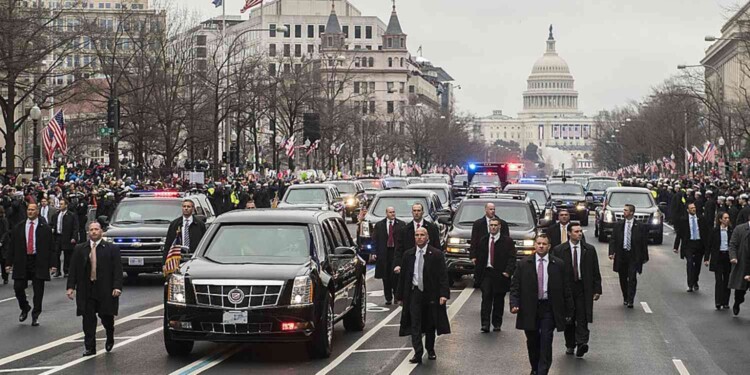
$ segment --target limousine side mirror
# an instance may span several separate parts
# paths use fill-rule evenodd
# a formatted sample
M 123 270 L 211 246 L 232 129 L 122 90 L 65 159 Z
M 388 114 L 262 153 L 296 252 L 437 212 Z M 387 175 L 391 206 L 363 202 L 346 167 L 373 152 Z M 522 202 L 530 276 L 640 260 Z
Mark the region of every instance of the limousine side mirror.
M 339 257 L 353 257 L 356 255 L 356 251 L 354 248 L 350 247 L 336 247 L 334 251 L 333 255 Z
M 103 230 L 106 230 L 109 224 L 109 220 L 108 220 L 107 216 L 102 215 L 97 218 L 97 221 L 101 226 Z
M 442 216 L 438 216 L 438 222 L 445 225 L 451 225 L 451 220 L 450 216 L 440 215 Z

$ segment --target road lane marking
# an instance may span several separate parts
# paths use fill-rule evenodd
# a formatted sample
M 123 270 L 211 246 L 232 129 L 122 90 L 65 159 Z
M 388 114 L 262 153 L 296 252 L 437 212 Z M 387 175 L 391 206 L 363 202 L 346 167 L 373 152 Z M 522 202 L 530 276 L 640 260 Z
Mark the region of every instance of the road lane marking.
M 106 351 L 100 351 L 96 354 L 89 356 L 80 358 L 76 360 L 69 362 L 64 365 L 58 366 L 54 368 L 40 374 L 41 375 L 49 375 L 58 372 L 76 365 L 83 362 L 97 357 L 103 355 L 107 353 Z M 113 346 L 113 350 L 123 346 L 141 339 L 156 333 L 162 331 L 163 327 L 161 326 L 157 328 L 134 337 L 128 340 L 119 343 Z
M 0 303 L 7 302 L 7 301 L 16 300 L 16 297 L 12 297 L 8 298 L 0 300 Z
M 162 319 L 164 318 L 163 314 L 162 316 L 141 316 L 134 319 L 136 319 L 140 320 L 157 319 Z
M 640 302 L 642 306 L 642 307 L 647 314 L 652 314 L 653 312 L 650 308 L 647 302 Z
M 114 340 L 127 340 L 135 338 L 137 336 L 115 336 Z M 80 339 L 71 340 L 71 342 L 84 342 L 84 339 L 82 338 Z M 105 338 L 96 338 L 96 341 L 104 341 L 107 339 Z
M 398 351 L 409 351 L 413 349 L 410 347 L 401 347 L 399 348 L 390 348 L 370 349 L 363 349 L 355 350 L 354 353 L 364 353 L 377 352 Z
M 84 334 L 82 332 L 42 345 L 38 346 L 16 354 L 6 357 L 0 359 L 0 366 L 31 356 L 50 349 L 73 341 L 74 340 L 83 338 Z M 115 321 L 115 326 L 137 319 L 138 317 L 147 315 L 163 309 L 163 304 L 159 304 L 159 305 L 149 308 Z M 97 332 L 105 330 L 100 324 L 97 328 Z
M 56 366 L 44 366 L 40 367 L 32 367 L 24 368 L 8 369 L 4 369 L 0 370 L 0 373 L 11 373 L 15 372 L 32 371 L 39 371 L 52 369 L 58 367 Z
M 363 344 L 371 337 L 387 324 L 390 320 L 401 312 L 402 308 L 401 305 L 385 318 L 382 320 L 374 327 L 353 344 L 350 346 L 341 354 L 324 368 L 316 373 L 316 375 L 325 375 L 334 369 L 354 352 L 358 348 Z
M 235 354 L 244 348 L 244 345 L 237 345 L 235 344 L 216 350 L 200 359 L 173 372 L 169 375 L 178 375 L 199 374 L 217 365 Z
M 673 359 L 672 361 L 677 370 L 680 375 L 687 375 L 691 374 L 689 372 L 682 361 L 678 359 Z
M 375 269 L 374 267 L 372 268 L 366 272 L 365 282 L 373 278 L 375 274 Z
M 474 290 L 473 288 L 465 288 L 462 292 L 451 305 L 448 309 L 448 320 L 451 322 L 457 313 L 470 297 Z M 416 364 L 409 363 L 409 359 L 415 354 L 412 348 L 408 354 L 401 363 L 392 373 L 392 375 L 408 375 L 418 366 Z M 441 337 L 437 336 L 436 341 Z M 423 355 L 427 355 L 426 350 Z
M 400 324 L 385 324 L 384 327 L 400 327 Z

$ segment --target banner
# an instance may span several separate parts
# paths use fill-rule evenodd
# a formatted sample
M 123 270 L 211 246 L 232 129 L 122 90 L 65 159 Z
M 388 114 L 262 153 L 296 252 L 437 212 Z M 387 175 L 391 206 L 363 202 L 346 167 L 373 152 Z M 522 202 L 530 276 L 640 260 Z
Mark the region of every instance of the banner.
M 590 125 L 583 125 L 582 128 L 582 135 L 584 139 L 589 139 L 590 137 Z
M 541 124 L 539 125 L 538 126 L 538 140 L 543 140 L 544 138 L 544 126 L 545 125 Z
M 580 139 L 581 137 L 581 132 L 580 125 L 575 125 L 574 137 L 577 139 Z

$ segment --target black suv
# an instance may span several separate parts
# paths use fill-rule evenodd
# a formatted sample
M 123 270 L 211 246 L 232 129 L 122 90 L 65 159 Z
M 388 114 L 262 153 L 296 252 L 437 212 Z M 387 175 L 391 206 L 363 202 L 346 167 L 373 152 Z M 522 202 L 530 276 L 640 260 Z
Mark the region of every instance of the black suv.
M 201 194 L 186 195 L 185 193 L 165 191 L 151 192 L 131 192 L 120 202 L 108 222 L 105 217 L 99 220 L 105 222 L 105 231 L 103 239 L 119 247 L 121 254 L 123 271 L 127 272 L 129 277 L 134 278 L 140 273 L 161 272 L 163 264 L 163 249 L 170 223 L 182 215 L 181 207 L 183 199 L 189 199 L 194 203 L 195 209 L 194 215 L 208 224 L 214 220 L 215 216 L 213 208 L 205 195 Z
M 287 188 L 283 198 L 278 204 L 278 208 L 303 208 L 334 211 L 338 213 L 342 218 L 346 219 L 345 204 L 336 186 L 328 183 L 320 184 L 301 184 L 293 185 Z
M 624 220 L 623 215 L 623 209 L 626 204 L 633 204 L 636 208 L 634 215 L 634 219 L 647 226 L 649 239 L 653 240 L 654 244 L 662 244 L 663 240 L 663 226 L 664 216 L 660 210 L 658 205 L 654 200 L 649 189 L 632 187 L 613 187 L 606 190 L 603 206 L 599 212 L 598 210 L 595 226 L 595 232 L 600 242 L 605 242 L 612 233 L 613 228 L 616 222 Z
M 367 207 L 369 202 L 363 185 L 360 181 L 335 180 L 327 183 L 336 186 L 343 199 L 346 216 L 351 218 L 353 222 L 357 223 L 357 219 L 362 207 Z
M 589 216 L 589 210 L 583 187 L 579 183 L 573 182 L 548 182 L 547 187 L 551 195 L 553 203 L 557 211 L 564 209 L 568 210 L 571 220 L 578 220 L 582 226 L 588 226 Z
M 469 258 L 469 252 L 473 222 L 485 215 L 484 207 L 488 203 L 493 203 L 496 208 L 496 215 L 507 222 L 510 235 L 515 243 L 518 258 L 529 255 L 534 253 L 534 240 L 537 230 L 537 224 L 539 220 L 536 213 L 536 206 L 531 199 L 527 198 L 523 195 L 509 194 L 489 194 L 476 198 L 469 196 L 461 202 L 452 222 L 452 226 L 449 230 L 445 254 L 447 267 L 452 282 L 461 277 L 461 275 L 474 273 L 474 265 Z
M 587 186 L 585 186 L 587 202 L 590 210 L 594 210 L 598 207 L 602 205 L 604 198 L 605 192 L 608 188 L 620 186 L 616 179 L 609 177 L 593 177 L 588 180 Z
M 306 342 L 308 352 L 315 357 L 327 357 L 331 355 L 334 324 L 342 320 L 347 331 L 363 331 L 366 319 L 366 302 L 365 263 L 358 255 L 342 217 L 330 211 L 261 209 L 249 211 L 235 211 L 220 216 L 209 229 L 194 256 L 169 277 L 165 288 L 164 341 L 168 355 L 188 355 L 196 341 L 231 342 Z
M 509 184 L 504 189 L 504 193 L 517 194 L 524 194 L 536 204 L 536 211 L 539 218 L 545 220 L 544 222 L 540 222 L 539 226 L 546 228 L 547 224 L 552 224 L 556 218 L 556 209 L 551 199 L 551 195 L 547 189 L 546 185 L 522 184 Z

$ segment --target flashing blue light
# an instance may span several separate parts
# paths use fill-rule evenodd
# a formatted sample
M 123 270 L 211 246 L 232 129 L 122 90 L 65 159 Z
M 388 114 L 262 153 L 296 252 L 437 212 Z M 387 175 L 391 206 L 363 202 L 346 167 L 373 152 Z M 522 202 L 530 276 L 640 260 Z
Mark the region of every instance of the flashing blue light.
M 474 163 L 470 163 L 469 165 L 469 169 L 471 170 L 475 170 L 476 169 L 476 165 Z
M 369 244 L 366 246 L 368 250 L 371 250 L 372 249 L 372 245 L 370 244 Z

